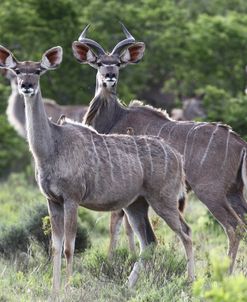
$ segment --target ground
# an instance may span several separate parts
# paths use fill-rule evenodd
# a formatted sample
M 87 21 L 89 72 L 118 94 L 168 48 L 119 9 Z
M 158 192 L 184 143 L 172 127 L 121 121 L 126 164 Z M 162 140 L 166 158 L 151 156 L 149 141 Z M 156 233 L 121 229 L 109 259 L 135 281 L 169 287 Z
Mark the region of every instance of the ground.
M 70 290 L 66 294 L 62 290 L 61 301 L 95 301 L 120 302 L 197 301 L 232 301 L 237 302 L 247 301 L 247 244 L 243 241 L 240 246 L 238 257 L 234 274 L 231 278 L 227 276 L 228 260 L 225 256 L 227 248 L 226 236 L 221 228 L 214 220 L 203 205 L 194 195 L 190 193 L 184 217 L 192 229 L 195 254 L 197 280 L 194 285 L 187 282 L 186 277 L 186 263 L 183 248 L 181 242 L 160 218 L 150 211 L 150 215 L 155 232 L 159 242 L 155 252 L 151 249 L 143 256 L 148 260 L 145 270 L 141 275 L 135 289 L 129 290 L 126 286 L 127 277 L 136 257 L 129 254 L 126 237 L 122 230 L 118 251 L 111 261 L 107 260 L 109 213 L 99 213 L 81 209 L 79 214 L 80 218 L 87 220 L 86 226 L 90 225 L 87 230 L 92 245 L 85 252 L 76 254 L 74 264 L 74 271 L 70 284 Z M 0 257 L 0 301 L 49 301 L 51 282 L 51 261 L 34 239 L 26 252 L 11 256 L 10 260 Z M 0 182 L 0 221 L 1 231 L 14 225 L 22 225 L 25 221 L 25 213 L 36 204 L 45 204 L 45 200 L 35 185 L 29 183 L 23 174 L 12 174 L 8 180 Z M 62 276 L 64 281 L 65 271 L 63 262 Z

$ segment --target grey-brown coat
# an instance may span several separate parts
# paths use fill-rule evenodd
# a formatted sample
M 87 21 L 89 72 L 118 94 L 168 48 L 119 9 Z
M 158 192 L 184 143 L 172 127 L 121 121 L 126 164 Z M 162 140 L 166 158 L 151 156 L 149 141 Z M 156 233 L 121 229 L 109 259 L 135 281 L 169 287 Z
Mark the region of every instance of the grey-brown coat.
M 96 92 L 84 119 L 85 123 L 92 126 L 100 133 L 126 133 L 126 128 L 131 127 L 135 134 L 159 136 L 163 138 L 183 156 L 187 183 L 197 196 L 208 208 L 224 229 L 228 238 L 228 254 L 232 260 L 230 271 L 232 271 L 238 249 L 241 233 L 238 228 L 246 229 L 247 203 L 243 194 L 243 187 L 247 187 L 246 160 L 247 144 L 228 126 L 217 123 L 207 123 L 174 121 L 163 111 L 154 109 L 150 106 L 145 106 L 140 102 L 136 101 L 131 103 L 129 107 L 123 106 L 117 97 L 116 91 L 119 73 L 119 69 L 129 64 L 134 64 L 139 62 L 143 55 L 145 47 L 143 43 L 135 41 L 133 37 L 129 37 L 123 42 L 119 42 L 111 53 L 106 53 L 98 43 L 86 38 L 86 30 L 84 30 L 78 41 L 73 42 L 72 46 L 74 55 L 80 63 L 87 64 L 97 69 L 96 84 Z M 151 233 L 148 220 L 146 220 L 146 229 Z M 119 220 L 123 214 L 119 211 Z M 142 202 L 143 208 L 146 202 Z
M 189 279 L 194 279 L 194 262 L 190 229 L 178 211 L 178 198 L 185 193 L 182 157 L 172 148 L 165 144 L 163 139 L 155 137 L 142 137 L 123 135 L 101 135 L 89 127 L 74 123 L 68 123 L 64 126 L 58 125 L 49 120 L 45 112 L 39 84 L 40 75 L 46 71 L 57 68 L 62 60 L 62 47 L 55 47 L 45 52 L 40 62 L 27 61 L 23 62 L 17 61 L 9 50 L 0 45 L 0 67 L 8 68 L 17 74 L 18 88 L 20 93 L 24 95 L 27 127 L 27 136 L 30 149 L 34 158 L 36 171 L 36 178 L 41 191 L 47 198 L 52 228 L 52 237 L 54 258 L 53 265 L 53 292 L 58 293 L 60 282 L 61 256 L 63 241 L 67 267 L 67 281 L 72 273 L 72 264 L 76 231 L 77 209 L 79 205 L 98 211 L 108 211 L 124 209 L 140 241 L 142 251 L 148 246 L 145 229 L 143 225 L 143 215 L 136 210 L 136 203 L 132 204 L 138 195 L 144 196 L 152 207 L 180 237 L 184 246 L 188 260 L 188 273 Z M 129 277 L 129 285 L 134 286 L 142 263 L 137 261 Z

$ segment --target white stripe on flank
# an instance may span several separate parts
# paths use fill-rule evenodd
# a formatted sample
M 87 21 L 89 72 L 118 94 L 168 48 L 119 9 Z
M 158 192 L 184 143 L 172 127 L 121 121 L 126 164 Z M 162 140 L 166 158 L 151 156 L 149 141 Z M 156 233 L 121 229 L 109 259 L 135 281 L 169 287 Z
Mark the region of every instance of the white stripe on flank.
M 167 140 L 168 143 L 170 140 L 171 134 L 173 130 L 177 125 L 176 121 L 175 123 L 176 124 L 172 126 L 168 134 L 168 136 L 166 140 Z
M 198 124 L 193 130 L 195 131 L 192 141 L 191 145 L 190 152 L 188 159 L 192 159 L 193 151 L 194 144 L 194 140 L 196 135 L 196 133 L 198 130 L 199 129 L 202 127 L 206 126 L 206 124 L 204 123 L 202 124 Z
M 197 125 L 193 125 L 189 131 L 188 132 L 186 137 L 185 146 L 183 152 L 184 159 L 186 162 L 186 155 L 188 140 L 189 136 L 194 129 Z
M 142 175 L 142 177 L 144 177 L 144 173 L 142 165 L 140 158 L 137 144 L 134 136 L 131 136 L 132 139 L 134 143 L 136 150 L 136 152 L 139 164 L 141 169 Z
M 181 187 L 181 178 L 182 176 L 180 172 L 181 172 L 181 168 L 184 168 L 182 167 L 184 166 L 180 167 L 180 160 L 177 155 L 178 155 L 177 153 L 172 150 L 173 153 L 176 159 L 177 165 L 177 167 L 176 170 L 177 168 L 175 181 L 176 184 L 178 179 L 179 180 L 179 184 L 178 182 L 179 187 Z M 179 196 L 181 193 L 181 188 L 180 189 Z M 183 166 L 183 161 L 182 164 Z
M 152 121 L 150 121 L 147 125 L 144 132 L 144 135 L 146 135 L 149 127 Z
M 230 132 L 228 128 L 228 131 L 226 143 L 226 149 L 224 158 L 221 168 L 223 169 L 225 165 L 227 158 L 228 154 L 229 144 Z
M 160 136 L 161 132 L 168 123 L 167 122 L 163 124 L 157 134 L 157 136 Z
M 124 181 L 125 179 L 122 165 L 123 163 L 122 159 L 119 154 L 119 150 L 117 145 L 115 144 L 114 144 L 118 160 L 120 168 L 121 177 L 124 182 L 123 181 L 124 185 L 126 182 Z
M 96 156 L 97 165 L 96 163 L 97 171 L 95 174 L 95 185 L 98 186 L 99 180 L 99 167 L 100 161 L 96 147 L 94 141 L 93 135 L 91 131 L 90 130 L 90 134 L 93 147 L 94 153 Z
M 128 170 L 129 178 L 128 178 L 131 183 L 132 181 L 133 176 L 132 169 L 133 163 L 131 163 L 131 158 L 130 153 L 129 146 L 127 146 L 128 148 L 127 153 L 126 151 L 127 157 L 126 157 L 128 161 Z
M 164 161 L 165 166 L 164 171 L 164 178 L 166 178 L 167 168 L 167 152 L 164 147 L 161 141 L 159 139 L 158 141 L 164 153 L 165 160 Z
M 151 173 L 151 177 L 153 173 L 153 164 L 151 152 L 149 145 L 147 141 L 147 139 L 148 138 L 144 137 L 144 140 L 146 144 L 148 150 L 150 161 Z
M 110 171 L 112 181 L 114 181 L 113 168 L 112 160 L 109 148 L 108 148 L 106 140 L 105 139 L 103 134 L 102 136 L 101 136 L 105 145 L 109 158 L 110 168 L 111 168 Z
M 210 148 L 210 146 L 213 140 L 213 138 L 218 129 L 219 125 L 217 124 L 216 128 L 212 133 L 209 141 L 205 152 L 200 163 L 200 167 L 202 166 L 208 154 L 208 152 Z

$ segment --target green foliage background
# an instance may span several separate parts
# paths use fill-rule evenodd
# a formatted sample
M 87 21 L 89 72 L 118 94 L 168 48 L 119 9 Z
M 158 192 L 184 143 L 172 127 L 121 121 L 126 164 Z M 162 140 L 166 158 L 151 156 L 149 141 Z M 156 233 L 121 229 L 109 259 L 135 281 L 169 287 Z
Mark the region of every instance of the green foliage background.
M 57 71 L 48 73 L 42 77 L 41 83 L 43 96 L 54 99 L 61 104 L 88 104 L 94 93 L 96 71 L 90 67 L 78 64 L 72 55 L 71 44 L 77 38 L 86 24 L 90 23 L 89 37 L 96 40 L 107 50 L 111 50 L 118 41 L 124 37 L 118 21 L 122 21 L 138 41 L 144 41 L 146 45 L 145 57 L 140 64 L 128 67 L 120 72 L 119 97 L 127 103 L 133 98 L 138 98 L 152 104 L 169 110 L 180 102 L 182 98 L 204 95 L 204 105 L 207 111 L 207 120 L 228 123 L 245 138 L 247 137 L 246 108 L 246 99 L 244 95 L 245 81 L 245 66 L 247 62 L 247 2 L 243 0 L 195 0 L 138 0 L 134 1 L 96 0 L 59 0 L 55 1 L 43 0 L 2 0 L 0 14 L 0 43 L 11 50 L 19 60 L 39 60 L 45 50 L 56 45 L 61 45 L 64 49 L 64 57 L 62 65 Z M 27 149 L 25 144 L 8 125 L 5 116 L 7 101 L 10 89 L 2 77 L 0 83 L 0 175 L 2 176 L 14 169 L 22 169 L 27 161 Z

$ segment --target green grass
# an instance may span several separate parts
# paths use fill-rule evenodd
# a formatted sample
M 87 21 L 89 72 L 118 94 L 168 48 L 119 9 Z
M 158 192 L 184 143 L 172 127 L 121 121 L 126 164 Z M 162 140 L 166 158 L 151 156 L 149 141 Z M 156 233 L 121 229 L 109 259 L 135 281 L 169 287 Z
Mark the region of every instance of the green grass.
M 109 213 L 99 213 L 81 209 L 79 213 L 80 221 L 87 227 L 92 246 L 83 253 L 75 254 L 74 271 L 71 281 L 70 291 L 66 296 L 62 290 L 61 301 L 134 302 L 149 302 L 206 301 L 221 302 L 235 296 L 234 302 L 245 301 L 245 293 L 247 286 L 247 248 L 246 243 L 241 243 L 234 275 L 229 280 L 225 271 L 228 263 L 225 257 L 227 246 L 226 238 L 224 232 L 208 213 L 207 209 L 191 193 L 186 211 L 185 217 L 192 229 L 196 262 L 196 268 L 197 280 L 194 287 L 186 281 L 186 264 L 183 247 L 179 240 L 160 218 L 150 211 L 150 216 L 159 244 L 155 251 L 151 250 L 146 253 L 145 258 L 147 262 L 134 290 L 129 290 L 126 285 L 127 277 L 136 258 L 129 254 L 126 237 L 122 229 L 118 250 L 111 262 L 107 258 L 107 250 L 109 242 L 108 228 L 109 220 Z M 0 259 L 0 302 L 7 301 L 48 301 L 50 297 L 51 278 L 52 274 L 50 261 L 39 245 L 34 240 L 26 253 L 20 253 L 10 260 Z M 0 227 L 16 225 L 22 222 L 28 209 L 38 203 L 45 203 L 45 199 L 36 187 L 27 183 L 23 174 L 13 174 L 7 181 L 0 183 Z M 64 285 L 65 269 L 65 264 L 63 259 L 62 276 L 62 286 Z

